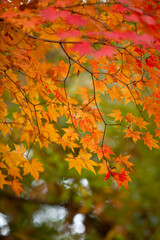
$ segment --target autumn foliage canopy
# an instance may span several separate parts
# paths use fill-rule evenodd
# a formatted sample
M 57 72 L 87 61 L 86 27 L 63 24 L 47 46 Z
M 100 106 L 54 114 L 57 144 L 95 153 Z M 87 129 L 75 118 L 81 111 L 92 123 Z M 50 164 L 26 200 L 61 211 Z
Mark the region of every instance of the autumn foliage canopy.
M 5 0 L 0 2 L 0 132 L 0 152 L 1 156 L 0 167 L 0 188 L 11 187 L 17 195 L 24 191 L 23 185 L 23 177 L 29 173 L 38 181 L 40 173 L 44 171 L 43 165 L 34 154 L 30 157 L 31 151 L 35 144 L 42 148 L 47 148 L 52 144 L 59 144 L 65 152 L 67 149 L 66 158 L 70 168 L 75 168 L 80 175 L 83 168 L 91 171 L 95 174 L 103 174 L 105 179 L 111 178 L 116 181 L 118 187 L 123 186 L 128 190 L 128 182 L 131 182 L 131 177 L 133 166 L 130 155 L 114 152 L 106 138 L 107 136 L 106 130 L 111 127 L 118 127 L 123 133 L 123 138 L 131 138 L 133 142 L 142 141 L 151 150 L 155 148 L 159 149 L 160 128 L 160 83 L 159 79 L 160 63 L 160 4 L 155 0 L 146 1 L 124 0 L 112 0 L 100 1 L 90 0 L 84 1 L 74 0 L 30 0 L 19 0 L 9 1 Z M 112 111 L 106 115 L 101 111 L 101 101 L 107 98 L 113 105 Z M 132 103 L 137 109 L 136 115 L 132 111 L 132 107 L 127 113 L 120 108 L 114 107 L 114 101 L 125 107 Z M 77 86 L 77 90 L 72 91 L 72 86 L 77 79 L 81 79 L 83 75 L 85 79 L 85 85 Z M 14 104 L 14 112 L 10 115 L 9 108 L 10 104 Z M 47 60 L 50 53 L 55 57 L 49 61 Z M 61 127 L 61 119 L 65 120 L 65 127 Z M 6 101 L 5 95 L 9 96 L 10 102 Z M 9 137 L 13 139 L 12 143 L 8 141 Z

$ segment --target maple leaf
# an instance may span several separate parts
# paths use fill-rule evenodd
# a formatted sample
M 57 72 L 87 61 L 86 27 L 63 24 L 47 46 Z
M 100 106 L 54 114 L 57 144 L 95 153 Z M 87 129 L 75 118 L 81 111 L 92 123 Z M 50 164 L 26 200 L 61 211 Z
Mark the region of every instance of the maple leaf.
M 10 148 L 7 143 L 5 146 L 4 144 L 0 143 L 0 153 L 4 153 L 2 154 L 5 155 L 9 153 L 11 149 Z
M 121 185 L 122 184 L 128 191 L 128 181 L 132 182 L 132 181 L 129 175 L 128 176 L 129 172 L 124 170 L 126 169 L 124 168 L 123 168 L 119 170 L 119 174 L 114 175 L 114 181 L 115 179 L 118 187 L 118 189 Z
M 57 32 L 57 37 L 58 35 L 60 39 L 68 38 L 69 37 L 73 38 L 81 36 L 81 32 L 77 30 L 68 30 L 70 31 L 65 31 L 58 33 Z
M 99 163 L 98 165 L 100 168 L 98 172 L 100 174 L 104 174 L 108 173 L 108 169 L 109 165 L 104 159 L 102 159 L 102 163 Z
M 35 179 L 37 182 L 39 178 L 39 172 L 43 172 L 44 170 L 41 163 L 36 160 L 38 159 L 32 159 L 32 162 L 26 161 L 24 164 L 23 171 L 25 172 L 22 174 L 26 175 L 30 173 Z
M 83 100 L 85 98 L 89 99 L 89 95 L 90 97 L 89 92 L 89 88 L 85 86 L 83 87 L 78 87 L 78 89 L 79 89 L 76 93 L 83 96 Z
M 126 13 L 128 10 L 128 9 L 124 7 L 124 6 L 119 4 L 115 4 L 113 7 L 113 10 L 122 14 Z
M 159 2 L 155 0 L 153 6 L 147 1 L 143 1 L 143 8 L 138 1 L 120 0 L 114 4 L 107 2 L 97 4 L 83 4 L 70 0 L 62 1 L 58 0 L 53 3 L 49 0 L 46 4 L 39 4 L 34 0 L 22 5 L 17 1 L 2 1 L 0 16 L 5 29 L 0 28 L 0 77 L 1 81 L 0 94 L 0 130 L 2 134 L 1 139 L 4 144 L 0 144 L 0 152 L 2 161 L 0 165 L 2 188 L 6 179 L 13 179 L 12 188 L 19 195 L 22 190 L 20 179 L 24 179 L 21 173 L 30 174 L 38 181 L 39 173 L 43 171 L 42 165 L 35 158 L 30 162 L 25 159 L 26 144 L 30 150 L 34 144 L 38 143 L 39 148 L 48 147 L 53 142 L 74 153 L 79 152 L 78 156 L 68 155 L 69 168 L 73 167 L 81 174 L 82 167 L 95 173 L 96 162 L 90 159 L 95 153 L 101 161 L 98 165 L 100 168 L 98 174 L 105 174 L 105 181 L 111 176 L 116 178 L 118 186 L 123 185 L 128 188 L 127 178 L 128 172 L 123 169 L 116 174 L 102 158 L 103 154 L 108 161 L 114 153 L 107 145 L 100 147 L 102 143 L 106 142 L 107 128 L 114 124 L 109 125 L 101 109 L 107 94 L 113 102 L 120 101 L 117 106 L 123 110 L 115 109 L 108 115 L 114 118 L 114 121 L 120 121 L 120 126 L 126 127 L 124 138 L 131 137 L 133 141 L 142 140 L 150 149 L 159 147 L 158 141 L 152 136 L 152 131 L 156 130 L 156 135 L 159 139 L 160 113 L 160 96 L 158 72 L 160 70 L 159 63 L 160 58 L 158 54 L 160 50 L 159 31 Z M 125 156 L 120 155 L 116 158 L 112 158 L 113 165 L 118 166 L 122 164 L 131 170 L 133 165 L 129 160 L 129 155 Z M 13 137 L 13 142 L 20 140 L 23 144 L 10 144 L 10 148 L 6 143 Z M 135 105 L 141 116 L 139 117 L 133 115 Z M 142 111 L 146 111 L 147 120 L 142 117 Z M 84 75 L 87 79 L 86 84 L 81 83 Z M 132 131 L 135 124 L 139 131 Z M 6 94 L 10 96 L 9 101 L 4 98 Z M 104 130 L 100 129 L 102 123 L 106 126 Z M 125 102 L 127 106 L 126 111 L 133 111 L 125 114 Z M 79 89 L 76 93 L 73 88 L 78 87 L 80 85 Z M 147 126 L 152 123 L 153 129 Z M 133 26 L 136 22 L 137 29 Z M 148 131 L 145 136 L 144 130 Z M 51 61 L 52 52 L 54 56 Z M 11 109 L 13 103 L 15 107 Z M 148 13 L 151 9 L 152 14 Z M 76 76 L 76 84 L 74 80 Z
M 18 167 L 14 166 L 13 166 L 9 168 L 8 169 L 8 175 L 12 175 L 11 176 L 20 178 L 22 181 L 22 176 L 20 174 L 20 169 Z
M 7 166 L 2 162 L 0 162 L 0 168 L 7 168 Z
M 73 51 L 77 51 L 81 56 L 85 54 L 89 54 L 93 53 L 93 49 L 91 48 L 91 44 L 89 42 L 85 41 L 84 41 L 80 43 L 77 43 L 72 49 Z
M 109 169 L 107 173 L 105 175 L 104 181 L 108 180 L 110 177 L 111 175 L 113 177 L 117 175 L 117 172 L 115 172 Z
M 117 120 L 122 121 L 123 119 L 123 117 L 121 112 L 118 108 L 117 110 L 111 110 L 114 112 L 107 115 L 115 118 L 115 121 L 119 121 Z
M 150 124 L 142 119 L 144 118 L 138 118 L 137 116 L 137 120 L 136 118 L 134 122 L 140 129 L 145 128 L 146 130 L 146 125 Z
M 80 142 L 83 144 L 84 149 L 86 149 L 88 146 L 88 149 L 92 151 L 96 146 L 96 144 L 93 138 L 91 137 L 93 136 L 87 135 L 84 137 L 82 137 Z
M 9 168 L 11 168 L 15 166 L 15 167 L 20 165 L 20 164 L 26 160 L 23 155 L 18 153 L 14 150 L 12 151 L 7 154 L 3 156 L 3 159 L 6 163 Z
M 63 17 L 68 15 L 68 12 L 66 11 L 59 11 L 55 8 L 53 7 L 49 7 L 45 9 L 42 11 L 42 16 L 43 20 L 48 20 L 53 21 L 60 17 Z
M 103 47 L 99 50 L 97 50 L 94 54 L 95 57 L 98 58 L 99 58 L 103 56 L 110 57 L 110 58 L 114 56 L 115 52 L 115 49 L 113 47 L 109 46 L 105 46 Z
M 125 15 L 125 19 L 128 21 L 139 22 L 140 19 L 138 15 L 137 17 L 137 14 L 131 14 L 129 15 Z
M 94 86 L 95 86 L 95 90 L 98 91 L 99 91 L 104 94 L 104 93 L 106 90 L 106 84 L 104 82 L 100 81 L 95 81 Z
M 66 22 L 67 23 L 71 25 L 82 26 L 84 26 L 87 22 L 87 20 L 83 18 L 79 15 L 78 14 L 74 14 L 72 15 L 68 15 L 65 20 Z
M 11 131 L 10 127 L 6 124 L 7 125 L 0 125 L 0 129 L 1 133 L 5 136 L 8 134 L 11 135 Z
M 150 133 L 146 133 L 146 135 L 147 136 L 143 137 L 144 143 L 148 146 L 151 151 L 153 149 L 151 148 L 155 148 L 159 149 L 159 147 L 157 143 L 158 143 L 158 141 L 154 139 L 153 138 L 153 137 Z
M 84 150 L 81 149 L 78 156 L 77 157 L 73 157 L 73 155 L 71 154 L 68 155 L 68 158 L 66 158 L 66 161 L 69 161 L 69 169 L 73 168 L 74 167 L 81 176 L 81 169 L 84 168 L 88 170 L 90 170 L 94 173 L 96 174 L 95 170 L 94 170 L 93 166 L 98 166 L 98 164 L 92 160 L 90 160 L 90 157 L 93 155 L 89 153 Z
M 63 135 L 63 139 L 68 139 L 69 138 L 71 140 L 78 140 L 79 137 L 77 132 L 74 131 L 76 130 L 72 127 L 68 127 L 70 128 L 63 128 L 63 131 L 66 133 Z
M 0 188 L 3 189 L 3 185 L 8 184 L 9 186 L 9 182 L 5 180 L 6 176 L 7 175 L 3 175 L 0 169 Z
M 111 88 L 110 89 L 109 87 L 107 92 L 110 96 L 112 102 L 114 99 L 116 99 L 121 102 L 123 102 L 122 99 L 123 95 L 120 89 L 120 88 L 115 85 Z
M 125 165 L 129 168 L 132 169 L 132 167 L 134 164 L 133 163 L 128 161 L 128 159 L 132 156 L 130 155 L 122 156 L 122 155 L 121 153 L 119 157 L 115 159 L 115 162 L 119 163 L 123 163 Z
M 81 162 L 81 159 L 77 159 L 75 156 L 74 158 L 72 154 L 68 154 L 68 157 L 64 160 L 69 161 L 69 169 L 73 168 L 74 167 L 81 176 L 81 171 L 82 167 L 84 167 L 85 166 L 82 160 Z
M 56 107 L 49 105 L 48 108 L 48 115 L 50 118 L 52 120 L 56 122 L 58 117 L 61 115 L 57 112 L 57 111 Z
M 141 139 L 141 132 L 137 131 L 133 131 L 132 127 L 130 127 L 130 128 L 123 131 L 126 133 L 125 138 L 130 138 L 131 137 L 135 143 L 137 143 L 135 142 L 139 139 Z
M 156 132 L 156 136 L 160 138 L 160 129 L 157 129 Z
M 110 160 L 110 155 L 114 155 L 115 153 L 110 149 L 112 148 L 106 145 L 104 145 L 103 148 L 103 150 L 100 146 L 97 150 L 97 153 L 99 160 L 102 159 L 103 155 L 105 155 L 103 156 Z
M 109 171 L 107 171 L 109 172 L 105 174 L 104 182 L 105 181 L 109 179 L 111 175 Z
M 142 15 L 141 18 L 141 20 L 150 25 L 155 25 L 156 23 L 155 19 L 152 17 L 148 15 Z
M 134 122 L 135 117 L 131 114 L 133 113 L 127 113 L 127 116 L 124 117 L 126 121 L 127 120 L 129 123 Z
M 18 181 L 20 180 L 15 178 L 11 183 L 11 186 L 13 190 L 17 195 L 18 197 L 20 194 L 20 192 L 25 192 L 23 188 L 22 187 L 22 183 L 21 183 Z
M 20 145 L 14 144 L 15 148 L 15 152 L 16 152 L 23 155 L 26 151 L 26 147 L 22 144 Z

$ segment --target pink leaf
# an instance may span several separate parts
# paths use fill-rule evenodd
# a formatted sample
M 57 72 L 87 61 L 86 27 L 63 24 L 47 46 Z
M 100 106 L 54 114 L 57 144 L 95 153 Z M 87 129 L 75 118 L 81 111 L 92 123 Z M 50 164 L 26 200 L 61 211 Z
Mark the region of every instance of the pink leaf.
M 126 4 L 130 2 L 127 0 L 120 0 L 118 1 L 122 4 Z
M 77 14 L 73 14 L 75 15 L 68 15 L 66 18 L 66 23 L 71 24 L 69 25 L 83 26 L 87 23 L 87 20 L 83 18 L 79 15 Z
M 137 35 L 136 32 L 105 32 L 104 35 L 107 39 L 114 39 L 115 41 L 124 40 L 124 39 L 132 41 L 137 44 L 142 44 L 144 47 L 152 44 L 152 42 L 154 39 L 153 37 L 147 34 Z
M 59 13 L 56 8 L 50 7 L 47 8 L 42 11 L 42 16 L 43 20 L 48 20 L 53 21 L 57 19 L 60 15 L 60 11 Z
M 104 32 L 104 36 L 108 39 L 113 39 L 117 41 L 121 40 L 122 38 L 123 40 L 122 36 L 122 32 Z
M 147 23 L 149 25 L 155 25 L 156 23 L 156 22 L 152 17 L 145 15 L 144 14 L 141 18 L 143 22 Z
M 143 44 L 141 45 L 146 46 L 151 45 L 151 44 L 154 39 L 153 37 L 147 34 L 143 34 L 141 35 L 136 35 L 133 40 L 134 40 L 136 44 Z
M 135 22 L 139 22 L 139 16 L 135 15 L 137 14 L 132 14 L 130 15 L 125 15 L 125 20 L 126 20 L 130 22 L 130 21 L 133 22 L 131 21 Z
M 75 38 L 76 37 L 81 36 L 81 32 L 77 30 L 71 30 L 67 31 L 64 31 L 57 34 L 61 40 L 62 39 L 69 37 Z
M 131 6 L 130 7 L 130 11 L 131 9 L 134 13 L 135 12 L 139 14 L 143 14 L 143 11 L 141 9 Z
M 115 52 L 114 48 L 110 46 L 105 46 L 103 47 L 99 50 L 94 53 L 94 55 L 96 58 L 100 58 L 101 56 L 112 57 L 114 56 Z
M 82 42 L 77 44 L 71 49 L 75 51 L 76 51 L 81 55 L 93 53 L 93 51 L 91 47 L 89 42 L 85 41 Z
M 42 16 L 43 20 L 48 20 L 53 21 L 60 17 L 67 17 L 71 15 L 66 11 L 59 11 L 55 8 L 53 7 L 49 7 L 45 9 L 42 11 Z

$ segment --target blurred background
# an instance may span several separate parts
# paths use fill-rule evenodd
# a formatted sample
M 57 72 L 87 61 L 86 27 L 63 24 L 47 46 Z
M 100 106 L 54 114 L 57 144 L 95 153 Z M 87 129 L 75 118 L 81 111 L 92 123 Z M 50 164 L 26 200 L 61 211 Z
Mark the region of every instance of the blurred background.
M 37 156 L 43 164 L 45 170 L 41 174 L 38 183 L 30 176 L 25 176 L 23 186 L 26 192 L 18 198 L 9 188 L 0 191 L 0 239 L 9 240 L 28 240 L 94 240 L 160 240 L 160 151 L 156 150 L 150 151 L 139 139 L 135 145 L 131 139 L 124 139 L 124 134 L 121 127 L 114 126 L 107 129 L 105 143 L 113 148 L 116 153 L 131 154 L 132 156 L 131 160 L 135 165 L 131 177 L 133 182 L 129 184 L 129 192 L 123 186 L 118 189 L 115 183 L 111 178 L 104 182 L 104 176 L 100 175 L 95 175 L 83 168 L 81 177 L 74 169 L 68 170 L 68 163 L 64 159 L 68 150 L 64 152 L 61 146 L 52 145 L 47 149 L 41 148 L 36 144 L 30 152 L 30 157 Z M 115 109 L 120 108 L 123 112 L 131 110 L 133 114 L 137 112 L 132 104 L 125 105 L 123 104 L 119 105 L 116 101 L 111 102 L 108 96 L 101 96 L 102 100 L 100 107 L 105 117 Z M 68 90 L 71 95 L 80 86 L 89 85 L 84 74 L 72 83 L 68 82 Z M 10 104 L 9 94 L 5 93 L 4 97 L 11 113 L 16 110 L 14 104 Z M 59 119 L 59 126 L 66 127 L 65 119 Z M 7 143 L 18 141 L 18 137 L 14 135 L 14 139 L 8 138 Z M 48 57 L 48 62 L 53 57 L 51 53 Z M 73 73 L 73 78 L 77 79 L 77 75 Z M 109 117 L 111 123 L 113 119 Z

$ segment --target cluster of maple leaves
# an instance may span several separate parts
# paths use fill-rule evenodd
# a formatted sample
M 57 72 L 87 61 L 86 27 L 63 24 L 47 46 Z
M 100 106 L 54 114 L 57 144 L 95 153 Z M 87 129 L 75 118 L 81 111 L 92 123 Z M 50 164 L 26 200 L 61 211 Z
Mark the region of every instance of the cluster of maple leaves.
M 0 127 L 2 143 L 0 145 L 1 160 L 0 165 L 0 189 L 9 184 L 18 196 L 23 190 L 22 186 L 23 175 L 31 174 L 38 181 L 39 173 L 43 171 L 42 164 L 35 159 L 30 159 L 29 153 L 34 144 L 38 143 L 40 148 L 49 146 L 54 143 L 61 145 L 64 151 L 67 147 L 71 151 L 66 158 L 69 163 L 69 168 L 75 168 L 80 175 L 83 168 L 99 174 L 105 174 L 105 181 L 110 177 L 116 180 L 118 188 L 121 184 L 128 190 L 128 181 L 132 181 L 129 175 L 134 164 L 128 159 L 132 156 L 114 153 L 105 138 L 107 126 L 119 126 L 124 133 L 124 138 L 132 138 L 134 142 L 140 140 L 152 150 L 153 147 L 159 149 L 160 128 L 160 83 L 159 79 L 160 41 L 160 6 L 156 0 L 149 1 L 121 0 L 100 1 L 90 0 L 84 1 L 74 0 L 33 0 L 29 1 L 19 0 L 9 1 L 5 0 L 0 3 L 0 102 Z M 125 105 L 133 102 L 137 109 L 136 117 L 131 111 L 126 114 L 119 109 L 113 109 L 109 116 L 104 116 L 100 108 L 101 95 L 109 96 L 110 101 L 119 102 Z M 79 86 L 78 90 L 71 95 L 68 82 L 73 82 L 75 78 L 79 78 L 86 72 L 86 87 Z M 10 106 L 3 96 L 7 93 L 12 101 L 17 107 L 11 117 L 8 110 Z M 19 137 L 19 144 L 7 145 L 7 139 L 10 135 L 14 139 L 16 133 Z M 58 126 L 59 119 L 64 116 L 68 127 L 61 129 Z M 52 62 L 48 62 L 46 54 L 52 51 L 55 56 Z M 63 61 L 55 55 L 59 51 L 63 56 Z M 150 131 L 152 124 L 155 132 Z M 103 124 L 103 129 L 98 127 Z M 97 155 L 97 161 L 93 156 Z

